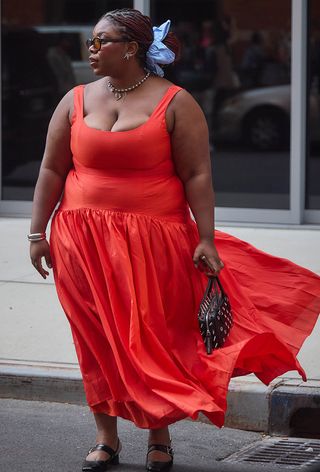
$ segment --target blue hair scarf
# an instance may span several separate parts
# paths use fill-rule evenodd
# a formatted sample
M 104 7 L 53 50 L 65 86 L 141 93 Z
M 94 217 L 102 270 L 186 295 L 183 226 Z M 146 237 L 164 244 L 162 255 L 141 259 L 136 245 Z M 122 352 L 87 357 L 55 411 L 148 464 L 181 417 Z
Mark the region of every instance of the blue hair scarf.
M 153 27 L 154 36 L 154 40 L 146 54 L 147 61 L 147 68 L 153 73 L 161 77 L 165 76 L 163 70 L 158 64 L 166 65 L 174 62 L 175 56 L 174 52 L 169 49 L 162 41 L 167 35 L 172 21 L 168 20 L 161 25 L 157 27 Z

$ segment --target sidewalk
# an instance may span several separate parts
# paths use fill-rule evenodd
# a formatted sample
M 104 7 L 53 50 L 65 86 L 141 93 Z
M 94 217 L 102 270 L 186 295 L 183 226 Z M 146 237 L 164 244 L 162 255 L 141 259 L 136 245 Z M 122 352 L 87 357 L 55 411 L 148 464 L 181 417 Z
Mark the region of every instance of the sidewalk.
M 75 352 L 67 321 L 57 299 L 52 275 L 45 281 L 38 276 L 29 262 L 27 236 L 30 220 L 21 218 L 17 219 L 1 218 L 0 222 L 1 242 L 0 279 L 1 314 L 2 326 L 0 334 L 0 397 L 9 397 L 80 403 L 84 402 L 83 391 Z M 306 371 L 309 381 L 304 384 L 295 372 L 289 372 L 283 378 L 278 378 L 267 387 L 253 376 L 247 376 L 233 379 L 230 384 L 226 425 L 249 430 L 288 434 L 289 428 L 289 420 L 297 409 L 302 408 L 319 409 L 320 399 L 320 371 L 319 367 L 320 349 L 319 337 L 320 331 L 320 321 L 305 344 L 298 357 Z M 286 229 L 237 227 L 217 227 L 221 230 L 225 231 L 251 243 L 263 250 L 289 259 L 320 274 L 320 261 L 319 252 L 320 230 L 306 228 Z

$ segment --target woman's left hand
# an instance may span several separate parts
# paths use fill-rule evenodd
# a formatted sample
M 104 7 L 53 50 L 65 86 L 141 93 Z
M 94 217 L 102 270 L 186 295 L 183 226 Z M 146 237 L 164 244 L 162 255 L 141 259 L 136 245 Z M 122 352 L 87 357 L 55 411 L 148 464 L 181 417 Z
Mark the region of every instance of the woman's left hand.
M 201 240 L 194 252 L 193 261 L 196 267 L 203 272 L 208 276 L 215 276 L 219 274 L 222 269 L 223 269 L 224 265 L 219 256 L 216 248 L 212 240 Z

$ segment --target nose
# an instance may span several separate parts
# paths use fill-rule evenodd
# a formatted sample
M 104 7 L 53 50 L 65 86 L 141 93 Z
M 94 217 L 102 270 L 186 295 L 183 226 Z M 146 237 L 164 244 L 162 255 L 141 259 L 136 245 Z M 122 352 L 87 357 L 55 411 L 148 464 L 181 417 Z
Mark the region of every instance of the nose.
M 86 45 L 87 47 L 89 52 L 92 53 L 97 51 L 101 48 L 97 49 L 94 45 L 94 41 L 89 39 L 86 41 Z
M 98 51 L 99 50 L 95 48 L 94 44 L 91 44 L 88 49 L 89 51 L 89 52 L 93 53 Z

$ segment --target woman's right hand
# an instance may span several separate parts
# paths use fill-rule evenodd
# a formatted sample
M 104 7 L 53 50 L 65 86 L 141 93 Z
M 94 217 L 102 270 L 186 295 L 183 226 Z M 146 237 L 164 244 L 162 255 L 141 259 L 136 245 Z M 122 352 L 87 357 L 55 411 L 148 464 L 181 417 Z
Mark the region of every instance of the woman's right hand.
M 30 243 L 30 256 L 32 265 L 34 266 L 41 276 L 45 279 L 50 273 L 44 269 L 42 265 L 42 258 L 44 257 L 47 267 L 51 269 L 52 265 L 49 243 L 46 239 L 39 241 Z

